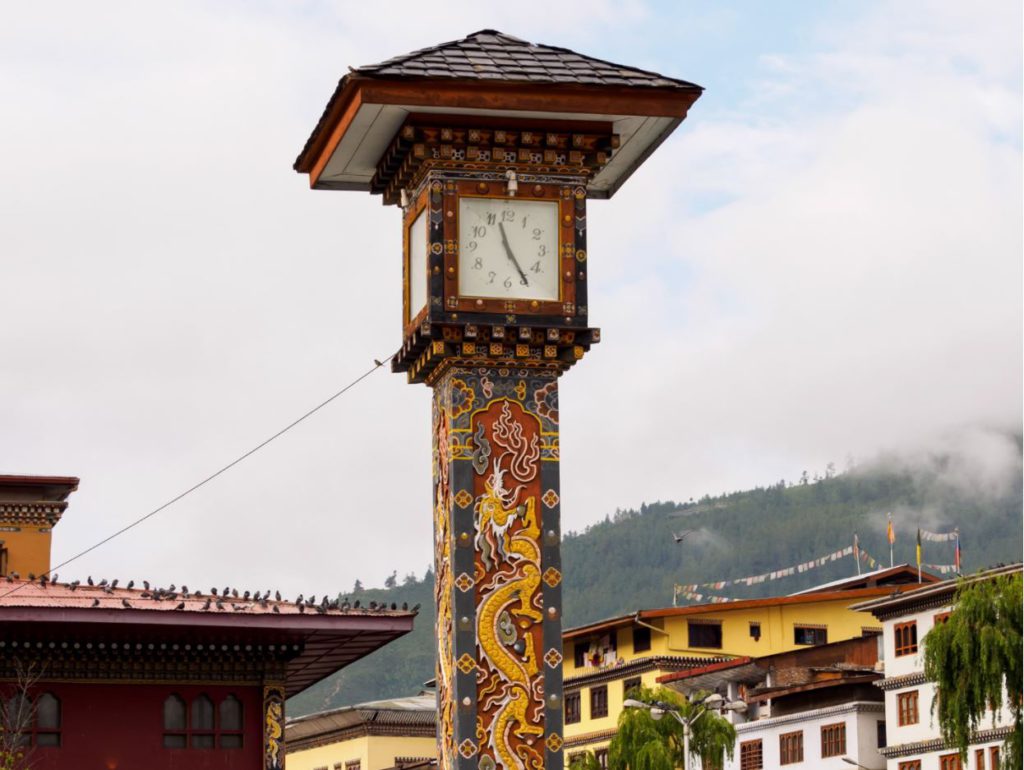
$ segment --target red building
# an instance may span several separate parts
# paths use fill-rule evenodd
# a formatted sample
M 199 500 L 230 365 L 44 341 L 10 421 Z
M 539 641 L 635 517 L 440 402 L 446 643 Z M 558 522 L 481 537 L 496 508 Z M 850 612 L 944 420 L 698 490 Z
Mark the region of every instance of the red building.
M 327 600 L 287 602 L 266 591 L 216 590 L 216 594 L 191 588 L 98 580 L 52 582 L 7 568 L 0 582 L 0 761 L 5 750 L 21 755 L 20 766 L 40 770 L 168 770 L 172 768 L 275 770 L 284 766 L 284 700 L 412 629 L 414 611 L 358 608 Z M 23 562 L 15 551 L 36 511 L 54 510 L 56 497 L 63 501 L 77 485 L 77 479 L 66 479 L 56 495 L 54 478 L 0 477 L 0 532 L 19 537 L 0 539 L 10 564 Z

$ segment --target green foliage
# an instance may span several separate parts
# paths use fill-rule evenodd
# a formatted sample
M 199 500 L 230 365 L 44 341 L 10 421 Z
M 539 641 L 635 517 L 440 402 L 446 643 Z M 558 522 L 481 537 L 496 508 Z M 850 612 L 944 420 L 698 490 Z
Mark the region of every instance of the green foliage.
M 834 475 L 828 470 L 821 481 L 790 485 L 783 481 L 770 486 L 682 503 L 658 502 L 641 505 L 638 510 L 620 510 L 582 531 L 563 535 L 563 625 L 567 628 L 640 609 L 670 605 L 673 584 L 706 582 L 761 573 L 816 557 L 852 542 L 853 532 L 859 533 L 862 547 L 888 564 L 888 544 L 885 537 L 885 513 L 894 511 L 897 531 L 896 562 L 914 562 L 914 523 L 905 511 L 947 512 L 949 523 L 959 525 L 965 548 L 964 566 L 976 568 L 1020 559 L 1022 495 L 1020 485 L 996 498 L 958 491 L 945 482 L 943 465 L 938 462 L 932 470 L 911 472 L 870 468 Z M 434 673 L 434 620 L 433 573 L 429 571 L 420 581 L 407 579 L 391 590 L 365 589 L 359 581 L 354 589 L 361 601 L 421 603 L 422 609 L 412 633 L 292 699 L 288 705 L 291 715 L 416 692 Z M 792 592 L 855 573 L 853 561 L 847 559 L 780 581 L 722 591 L 733 598 L 750 598 Z M 927 543 L 924 560 L 940 563 L 953 561 L 948 545 Z M 671 533 L 694 530 L 680 545 Z
M 579 752 L 579 753 L 573 757 L 569 764 L 569 770 L 601 770 L 601 766 L 597 758 L 593 752 L 589 751 Z
M 653 718 L 649 710 L 640 708 L 624 708 L 619 717 L 616 734 L 609 746 L 608 762 L 609 770 L 672 770 L 690 767 L 689 759 L 684 752 L 684 729 L 682 724 L 669 713 L 658 719 Z M 703 706 L 691 704 L 674 691 L 664 688 L 650 689 L 645 687 L 634 693 L 634 699 L 647 703 L 666 703 L 691 724 L 690 757 L 700 757 L 703 768 L 721 767 L 723 755 L 732 756 L 735 734 L 733 726 L 715 712 L 706 711 Z
M 955 606 L 947 621 L 934 627 L 924 639 L 925 676 L 936 683 L 937 697 L 932 706 L 945 742 L 958 748 L 964 761 L 972 733 L 977 731 L 982 719 L 1000 708 L 1006 698 L 1015 729 L 1005 744 L 1003 767 L 1017 770 L 1021 769 L 1022 717 L 1022 605 L 1023 599 L 1021 573 L 975 582 L 962 581 L 957 593 Z

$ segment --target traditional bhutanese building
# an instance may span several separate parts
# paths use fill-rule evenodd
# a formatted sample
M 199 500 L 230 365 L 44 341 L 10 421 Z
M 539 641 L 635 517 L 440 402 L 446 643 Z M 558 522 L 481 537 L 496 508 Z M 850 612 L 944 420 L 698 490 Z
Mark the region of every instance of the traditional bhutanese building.
M 563 669 L 566 760 L 583 751 L 593 751 L 602 767 L 606 765 L 608 744 L 615 733 L 619 714 L 630 691 L 639 686 L 655 687 L 664 675 L 745 657 L 755 658 L 863 636 L 881 635 L 882 627 L 870 613 L 849 609 L 856 602 L 918 587 L 917 570 L 906 564 L 837 581 L 793 595 L 714 604 L 644 610 L 567 630 L 563 635 L 562 663 Z M 930 583 L 939 579 L 925 572 L 923 579 Z
M 72 478 L 0 476 L 0 516 L 5 562 L 0 587 L 0 703 L 5 729 L 0 730 L 0 750 L 21 754 L 23 766 L 39 770 L 128 769 L 277 770 L 284 765 L 284 700 L 412 629 L 414 611 L 355 609 L 327 601 L 298 604 L 272 598 L 269 591 L 218 591 L 216 595 L 176 586 L 159 587 L 112 580 L 62 581 L 28 577 L 49 572 L 49 529 L 59 518 L 79 480 Z
M 387 768 L 409 768 L 427 762 L 436 756 L 436 695 L 430 694 L 370 702 L 312 714 L 289 720 L 286 725 L 288 770 L 383 770 Z
M 963 580 L 955 579 L 939 582 L 912 593 L 878 598 L 858 604 L 856 610 L 871 613 L 883 627 L 884 678 L 875 684 L 884 694 L 887 729 L 885 746 L 880 750 L 890 770 L 999 770 L 1003 744 L 1014 729 L 1007 703 L 982 718 L 971 737 L 966 763 L 962 762 L 957 749 L 944 743 L 932 707 L 937 694 L 935 684 L 926 678 L 924 672 L 924 650 L 929 632 L 937 625 L 943 623 L 955 609 L 957 591 L 962 582 L 973 583 L 1021 573 L 1022 565 L 1018 563 L 979 572 Z

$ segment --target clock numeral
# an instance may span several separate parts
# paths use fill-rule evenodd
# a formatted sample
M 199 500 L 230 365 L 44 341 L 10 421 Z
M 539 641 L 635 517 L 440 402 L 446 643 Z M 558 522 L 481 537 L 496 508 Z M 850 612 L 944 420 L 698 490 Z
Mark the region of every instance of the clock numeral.
M 522 229 L 524 229 L 525 230 L 527 225 L 527 221 L 529 217 L 528 215 L 525 215 L 521 221 L 522 223 Z
M 503 210 L 501 213 L 503 223 L 510 223 L 514 221 L 515 217 L 515 210 Z
M 512 282 L 511 277 L 506 277 L 506 278 L 503 282 L 503 286 L 507 289 L 511 289 L 512 286 Z
M 540 273 L 542 272 L 540 260 L 539 260 L 529 267 L 530 270 L 535 273 Z
M 472 236 L 482 238 L 486 236 L 487 230 L 486 226 L 480 225 L 475 225 L 472 229 Z
M 541 228 L 533 228 L 532 233 L 532 240 L 540 240 L 541 238 L 542 232 Z
M 493 284 L 495 280 L 496 276 L 496 272 L 494 271 L 489 271 L 488 275 L 489 275 L 488 285 L 489 284 Z
M 470 240 L 466 245 L 466 250 L 471 252 L 476 250 L 478 245 L 476 241 Z
M 486 221 L 488 225 L 492 225 L 496 224 L 496 216 L 494 212 L 490 212 L 486 214 Z
M 472 267 L 473 269 L 478 270 L 482 269 L 482 257 L 477 257 L 474 261 Z
M 541 244 L 538 249 L 537 257 L 542 257 L 546 256 L 547 250 L 546 245 Z

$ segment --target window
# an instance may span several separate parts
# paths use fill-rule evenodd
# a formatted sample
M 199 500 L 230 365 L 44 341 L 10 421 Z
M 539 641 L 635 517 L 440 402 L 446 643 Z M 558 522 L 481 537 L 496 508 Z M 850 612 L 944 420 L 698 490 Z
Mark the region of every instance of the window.
M 838 724 L 824 725 L 821 728 L 821 757 L 843 756 L 846 752 L 846 736 L 845 723 L 836 723 Z
M 642 681 L 640 677 L 633 678 L 625 679 L 623 686 L 623 692 L 624 698 L 630 698 L 634 691 L 639 690 L 642 685 Z
M 985 753 L 984 749 L 977 749 L 975 755 L 975 766 L 976 770 L 985 770 Z
M 990 755 L 990 770 L 999 770 L 1000 766 L 1000 751 L 999 747 L 992 747 L 989 749 Z
M 241 701 L 234 695 L 227 695 L 217 707 L 208 695 L 200 694 L 189 704 L 177 694 L 172 694 L 165 699 L 163 706 L 163 747 L 175 749 L 212 749 L 216 747 L 231 749 L 243 747 L 243 714 Z
M 823 626 L 815 626 L 805 625 L 803 626 L 794 626 L 794 644 L 801 645 L 822 645 L 827 644 L 827 628 Z
M 583 760 L 586 752 L 580 751 L 577 752 L 573 752 L 568 754 L 567 760 L 566 767 L 571 768 L 577 763 Z
M 918 691 L 915 690 L 904 693 L 897 694 L 898 726 L 917 724 L 919 720 L 918 707 Z
M 761 623 L 751 621 L 749 624 L 749 631 L 750 637 L 757 641 L 761 638 Z
M 587 653 L 589 645 L 586 643 L 576 643 L 574 646 L 574 668 L 583 668 L 585 665 Z
M 698 621 L 688 621 L 688 646 L 692 648 L 709 648 L 720 649 L 722 646 L 722 630 L 720 622 Z
M 171 695 L 164 701 L 163 710 L 163 726 L 164 730 L 163 741 L 163 748 L 187 748 L 187 726 L 185 701 L 177 695 Z
M 898 766 L 898 770 L 921 770 L 921 764 L 920 760 L 909 760 L 911 761 L 900 762 Z
M 61 701 L 51 693 L 44 693 L 33 700 L 22 694 L 18 694 L 7 700 L 6 704 L 0 705 L 0 715 L 5 723 L 16 730 L 17 737 L 14 743 L 20 747 L 59 747 L 61 743 Z
M 896 624 L 894 629 L 895 639 L 895 654 L 897 657 L 916 653 L 918 648 L 917 645 L 917 634 L 916 621 Z
M 877 748 L 883 748 L 887 745 L 886 724 L 884 720 L 878 720 L 876 723 L 876 730 Z
M 564 720 L 565 724 L 572 724 L 581 722 L 581 700 L 580 691 L 570 693 L 566 693 L 564 697 Z
M 192 748 L 214 748 L 215 743 L 214 728 L 214 709 L 212 700 L 205 695 L 200 695 L 192 701 L 190 726 L 191 730 L 191 737 L 190 744 Z
M 593 719 L 608 716 L 607 684 L 590 688 L 590 717 Z
M 962 770 L 962 765 L 960 757 L 958 753 L 939 756 L 939 766 L 940 770 Z
M 933 619 L 933 625 L 939 625 L 947 622 L 950 616 L 950 612 L 949 611 L 936 614 Z
M 762 740 L 755 740 L 740 743 L 740 770 L 762 770 L 763 766 Z
M 603 770 L 607 770 L 608 766 L 608 748 L 598 749 L 593 752 L 598 765 Z
M 632 632 L 633 638 L 633 645 L 634 653 L 649 651 L 651 648 L 651 629 L 644 627 L 634 627 Z
M 803 735 L 802 731 L 798 731 L 780 735 L 780 764 L 789 764 L 803 762 Z
M 228 695 L 219 705 L 220 727 L 219 744 L 221 748 L 242 748 L 243 713 L 241 701 L 232 695 Z
M 4 577 L 7 576 L 8 570 L 8 565 L 9 553 L 7 548 L 0 544 L 0 577 Z
M 350 760 L 345 762 L 345 770 L 360 770 L 361 766 L 361 760 L 357 759 L 355 760 Z

